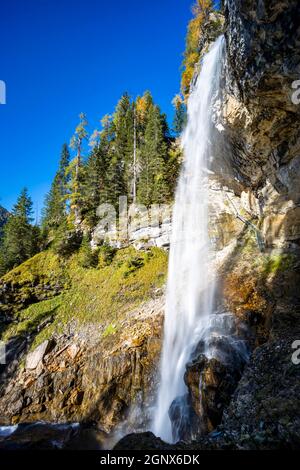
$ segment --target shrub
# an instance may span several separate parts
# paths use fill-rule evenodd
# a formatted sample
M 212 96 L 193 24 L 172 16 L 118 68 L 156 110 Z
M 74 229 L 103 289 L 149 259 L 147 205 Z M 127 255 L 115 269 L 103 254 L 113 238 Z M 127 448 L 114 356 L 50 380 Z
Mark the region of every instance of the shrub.
M 98 251 L 98 261 L 99 267 L 103 267 L 108 266 L 112 263 L 113 260 L 117 250 L 106 243 L 102 245 Z
M 86 268 L 96 268 L 98 264 L 98 250 L 92 250 L 90 243 L 89 237 L 85 235 L 82 240 L 81 245 L 79 252 L 79 257 L 78 262 L 81 267 Z
M 128 276 L 136 271 L 140 268 L 144 266 L 145 262 L 145 259 L 142 257 L 136 256 L 131 259 L 132 260 L 127 261 L 126 267 L 126 271 L 124 273 L 124 277 L 128 277 Z
M 82 241 L 82 232 L 78 231 L 74 229 L 67 229 L 63 224 L 57 231 L 54 238 L 52 247 L 55 253 L 60 256 L 67 258 L 71 256 L 75 252 L 79 249 Z

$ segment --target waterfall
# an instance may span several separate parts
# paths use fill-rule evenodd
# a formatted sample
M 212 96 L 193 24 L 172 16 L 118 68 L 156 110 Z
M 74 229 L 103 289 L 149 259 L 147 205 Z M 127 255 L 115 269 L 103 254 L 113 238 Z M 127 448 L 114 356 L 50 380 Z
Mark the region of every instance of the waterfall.
M 214 277 L 210 264 L 210 242 L 208 234 L 208 176 L 210 172 L 211 158 L 210 154 L 213 128 L 212 117 L 212 103 L 219 90 L 224 40 L 221 35 L 202 60 L 201 71 L 188 102 L 188 121 L 183 136 L 184 162 L 178 185 L 175 200 L 169 262 L 163 346 L 158 396 L 153 425 L 153 432 L 168 442 L 174 442 L 179 437 L 172 431 L 168 411 L 174 399 L 187 393 L 184 378 L 185 367 L 194 348 L 201 334 L 207 327 L 208 318 L 212 312 L 215 288 Z

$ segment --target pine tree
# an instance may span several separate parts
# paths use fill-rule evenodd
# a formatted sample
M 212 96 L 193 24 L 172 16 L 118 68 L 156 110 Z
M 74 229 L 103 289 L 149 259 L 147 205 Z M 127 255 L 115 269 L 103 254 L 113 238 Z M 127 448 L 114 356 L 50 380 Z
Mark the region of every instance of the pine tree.
M 147 206 L 156 203 L 165 203 L 168 191 L 165 175 L 165 164 L 168 157 L 168 149 L 166 136 L 167 130 L 167 126 L 165 116 L 161 114 L 158 106 L 153 105 L 149 111 L 148 121 L 146 126 L 143 146 L 141 150 L 141 169 L 138 187 L 138 201 Z
M 26 188 L 24 188 L 17 200 L 17 202 L 13 208 L 12 213 L 5 227 L 3 241 L 1 246 L 0 261 L 0 272 L 2 274 L 20 264 L 32 256 L 38 251 L 39 245 L 39 231 L 38 227 L 33 227 L 31 224 L 33 220 L 32 213 L 32 201 Z
M 3 234 L 4 227 L 7 221 L 9 216 L 9 212 L 0 205 L 0 244 Z
M 142 97 L 137 97 L 136 102 L 137 119 L 139 127 L 139 130 L 143 133 L 144 133 L 148 118 L 149 112 L 149 111 L 152 107 L 154 104 L 153 98 L 150 92 L 151 91 L 146 91 L 143 95 Z
M 177 138 L 180 134 L 181 134 L 185 126 L 187 117 L 186 112 L 186 107 L 183 100 L 180 95 L 176 95 L 173 100 L 173 107 L 174 105 L 175 113 L 173 123 L 173 130 Z
M 94 148 L 89 156 L 84 168 L 83 181 L 83 193 L 82 200 L 83 202 L 82 215 L 89 227 L 93 227 L 97 221 L 96 211 L 100 204 L 108 202 L 109 196 L 109 192 L 107 172 L 108 168 L 108 157 L 106 153 L 106 147 L 105 142 L 100 141 Z
M 43 212 L 42 227 L 47 234 L 54 231 L 61 225 L 67 214 L 66 201 L 68 189 L 69 178 L 67 171 L 70 161 L 70 156 L 67 144 L 64 144 L 62 148 L 61 156 L 59 164 L 59 168 L 52 183 L 50 191 L 46 196 Z
M 96 268 L 98 264 L 98 260 L 99 252 L 98 250 L 92 250 L 90 243 L 89 236 L 85 235 L 82 240 L 79 252 L 79 265 L 86 269 L 89 268 Z
M 168 157 L 166 161 L 165 168 L 165 178 L 168 189 L 167 200 L 169 203 L 173 200 L 181 165 L 183 157 L 183 152 L 181 147 L 181 143 L 179 138 L 178 138 L 171 142 L 168 151 Z
M 71 139 L 70 144 L 71 148 L 75 150 L 76 154 L 74 159 L 69 166 L 69 172 L 71 180 L 70 189 L 70 200 L 71 212 L 74 217 L 74 221 L 75 225 L 79 224 L 81 220 L 82 200 L 81 202 L 82 168 L 82 154 L 84 141 L 88 139 L 88 133 L 86 129 L 88 122 L 85 114 L 81 113 L 79 116 L 79 123 L 75 130 L 75 132 Z
M 126 92 L 121 98 L 118 103 L 115 111 L 111 129 L 113 133 L 113 137 L 111 147 L 110 163 L 108 172 L 111 189 L 111 199 L 113 204 L 117 206 L 120 197 L 129 193 L 129 182 L 130 162 L 132 158 L 133 150 L 133 107 L 129 96 Z

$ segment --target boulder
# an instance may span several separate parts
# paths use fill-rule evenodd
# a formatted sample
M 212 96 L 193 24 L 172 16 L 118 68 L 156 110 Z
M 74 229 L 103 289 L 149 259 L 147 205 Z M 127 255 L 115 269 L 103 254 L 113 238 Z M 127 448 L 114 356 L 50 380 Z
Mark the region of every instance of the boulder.
M 72 360 L 74 360 L 80 351 L 80 347 L 78 345 L 74 343 L 75 344 L 70 345 L 67 350 L 68 354 Z
M 197 433 L 204 434 L 213 430 L 221 421 L 224 408 L 228 404 L 241 376 L 241 373 L 233 362 L 230 364 L 223 363 L 219 360 L 215 358 L 208 358 L 202 354 L 196 360 L 188 364 L 185 376 L 185 381 L 190 393 L 190 398 L 193 409 L 202 425 L 200 429 L 199 424 L 195 432 Z
M 43 359 L 45 355 L 46 355 L 50 348 L 50 344 L 49 340 L 46 340 L 38 346 L 35 350 L 27 355 L 26 360 L 26 366 L 25 364 L 26 369 L 30 369 L 31 370 L 36 369 L 36 368 Z
M 172 403 L 169 410 L 169 416 L 171 421 L 172 429 L 172 434 L 175 440 L 179 440 L 190 441 L 196 438 L 202 434 L 202 424 L 194 410 L 190 394 L 187 394 L 181 397 L 177 397 Z

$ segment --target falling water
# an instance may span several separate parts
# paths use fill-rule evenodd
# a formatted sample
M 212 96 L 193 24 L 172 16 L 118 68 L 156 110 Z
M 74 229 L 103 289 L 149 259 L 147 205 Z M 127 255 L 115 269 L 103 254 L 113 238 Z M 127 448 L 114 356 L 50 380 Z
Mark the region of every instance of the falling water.
M 204 58 L 201 67 L 201 71 L 188 102 L 188 122 L 183 137 L 183 145 L 185 158 L 177 190 L 175 202 L 169 264 L 163 347 L 161 367 L 161 378 L 153 426 L 154 433 L 168 442 L 176 441 L 177 437 L 172 431 L 168 411 L 174 399 L 187 393 L 184 378 L 185 367 L 202 331 L 206 328 L 209 316 L 212 312 L 215 286 L 213 273 L 210 267 L 210 242 L 208 234 L 208 178 L 211 160 L 210 154 L 213 125 L 212 120 L 212 104 L 219 89 L 224 41 L 223 37 L 219 37 Z

